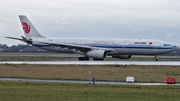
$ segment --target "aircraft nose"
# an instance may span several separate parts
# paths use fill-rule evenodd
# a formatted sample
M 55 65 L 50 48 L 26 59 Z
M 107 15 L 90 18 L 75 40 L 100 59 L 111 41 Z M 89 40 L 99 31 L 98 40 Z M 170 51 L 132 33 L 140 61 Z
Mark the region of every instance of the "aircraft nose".
M 174 45 L 173 47 L 173 51 L 174 50 L 178 49 L 178 46 Z

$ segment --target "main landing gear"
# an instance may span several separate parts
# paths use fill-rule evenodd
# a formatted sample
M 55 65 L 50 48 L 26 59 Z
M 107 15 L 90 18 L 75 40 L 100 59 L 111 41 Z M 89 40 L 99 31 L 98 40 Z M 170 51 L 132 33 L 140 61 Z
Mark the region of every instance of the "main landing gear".
M 95 58 L 92 60 L 97 61 L 103 61 L 105 59 L 97 59 Z
M 89 59 L 89 57 L 79 57 L 78 60 L 81 61 L 88 61 Z M 105 59 L 99 59 L 93 58 L 94 61 L 103 61 Z
M 79 61 L 86 60 L 88 61 L 89 59 L 89 57 L 79 57 L 78 59 Z

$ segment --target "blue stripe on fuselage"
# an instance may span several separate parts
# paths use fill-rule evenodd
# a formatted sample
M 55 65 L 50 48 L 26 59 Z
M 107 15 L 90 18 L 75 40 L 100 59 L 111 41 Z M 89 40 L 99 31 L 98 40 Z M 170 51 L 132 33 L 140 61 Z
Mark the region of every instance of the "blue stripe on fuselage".
M 165 46 L 167 47 L 163 46 L 92 46 L 92 47 L 105 48 L 129 48 L 129 49 L 133 48 L 134 50 L 134 48 L 143 49 L 173 49 L 173 47 L 169 47 Z

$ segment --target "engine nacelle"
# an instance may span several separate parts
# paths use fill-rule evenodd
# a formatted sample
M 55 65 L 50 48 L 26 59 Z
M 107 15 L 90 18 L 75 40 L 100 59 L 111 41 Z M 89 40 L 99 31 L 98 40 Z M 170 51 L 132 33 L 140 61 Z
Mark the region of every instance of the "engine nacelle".
M 111 57 L 114 57 L 112 58 L 124 59 L 130 59 L 131 57 L 131 55 L 115 55 Z
M 87 56 L 95 59 L 104 59 L 106 56 L 106 51 L 104 50 L 90 50 L 92 51 L 88 51 L 86 54 Z

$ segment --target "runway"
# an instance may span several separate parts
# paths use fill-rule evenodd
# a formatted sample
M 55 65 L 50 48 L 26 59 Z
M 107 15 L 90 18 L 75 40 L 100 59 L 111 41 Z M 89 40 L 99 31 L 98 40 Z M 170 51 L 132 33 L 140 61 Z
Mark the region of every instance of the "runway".
M 4 62 L 0 62 L 0 64 L 41 64 L 56 65 L 155 65 L 170 66 L 180 66 L 180 62 L 178 61 L 2 61 Z
M 72 83 L 87 84 L 93 84 L 92 81 L 82 81 L 68 80 L 44 80 L 32 79 L 28 79 L 14 78 L 0 78 L 0 81 L 10 81 L 25 82 L 40 82 L 55 83 Z M 137 82 L 133 83 L 119 82 L 114 82 L 100 81 L 96 81 L 95 84 L 102 84 L 117 85 L 169 85 L 173 86 L 171 85 L 176 86 L 180 86 L 180 84 L 173 84 L 159 83 L 141 83 Z

